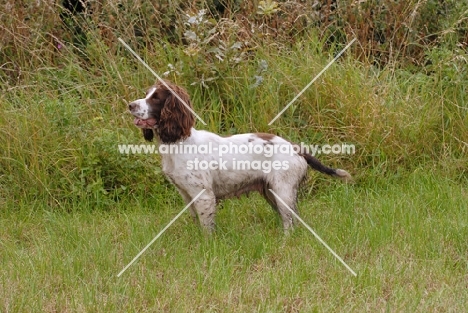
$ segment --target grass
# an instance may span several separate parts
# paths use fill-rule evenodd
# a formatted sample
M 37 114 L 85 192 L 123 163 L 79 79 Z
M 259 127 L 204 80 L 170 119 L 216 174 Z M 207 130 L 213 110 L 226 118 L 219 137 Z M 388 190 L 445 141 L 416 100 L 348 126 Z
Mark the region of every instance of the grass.
M 0 237 L 0 312 L 325 312 L 462 312 L 468 306 L 467 245 L 468 231 L 468 135 L 466 49 L 466 4 L 451 0 L 456 6 L 421 1 L 375 7 L 366 2 L 332 11 L 323 5 L 321 15 L 301 2 L 269 2 L 270 8 L 258 14 L 255 2 L 229 2 L 238 8 L 226 11 L 224 18 L 206 13 L 204 22 L 189 24 L 187 16 L 201 15 L 200 7 L 176 1 L 151 5 L 146 0 L 95 7 L 77 17 L 62 13 L 60 6 L 44 3 L 40 11 L 33 5 L 5 4 L 0 44 Z M 299 206 L 302 218 L 359 274 L 355 278 L 302 226 L 288 236 L 283 235 L 280 220 L 259 196 L 223 202 L 217 218 L 218 232 L 207 238 L 186 213 L 119 278 L 116 274 L 185 206 L 172 185 L 162 176 L 158 156 L 119 154 L 118 144 L 143 144 L 139 130 L 134 127 L 126 108 L 128 101 L 141 97 L 143 91 L 156 79 L 118 43 L 117 36 L 129 43 L 158 73 L 187 88 L 197 113 L 208 123 L 196 127 L 226 135 L 245 132 L 271 132 L 297 142 L 321 145 L 347 143 L 356 145 L 356 155 L 320 155 L 320 159 L 328 165 L 350 170 L 357 184 L 347 186 L 311 171 L 301 190 Z M 355 36 L 359 40 L 334 64 L 270 127 L 268 122 Z M 325 20 L 314 20 L 320 16 L 330 16 Z
M 283 236 L 279 219 L 258 196 L 225 202 L 217 217 L 218 229 L 213 237 L 206 237 L 188 215 L 184 215 L 118 279 L 117 274 L 177 213 L 184 206 L 175 191 L 170 188 L 165 195 L 156 194 L 146 199 L 124 200 L 108 211 L 79 210 L 69 213 L 52 211 L 39 202 L 32 211 L 29 203 L 18 204 L 16 210 L 1 211 L 1 277 L 0 306 L 4 312 L 113 312 L 117 311 L 216 312 L 307 312 L 320 311 L 461 312 L 468 304 L 466 291 L 467 279 L 468 194 L 465 183 L 453 181 L 435 172 L 417 170 L 404 177 L 387 179 L 375 176 L 375 182 L 346 186 L 335 183 L 319 193 L 312 192 L 309 185 L 303 186 L 300 202 L 301 215 L 312 227 L 359 275 L 354 277 L 303 227 L 299 227 L 288 237 Z

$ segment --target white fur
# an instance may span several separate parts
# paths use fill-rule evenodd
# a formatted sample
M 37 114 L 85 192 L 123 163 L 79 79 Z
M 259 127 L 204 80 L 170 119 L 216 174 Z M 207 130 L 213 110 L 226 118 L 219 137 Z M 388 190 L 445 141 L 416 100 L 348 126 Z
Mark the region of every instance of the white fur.
M 144 120 L 149 118 L 149 107 L 147 103 L 147 101 L 156 90 L 156 87 L 151 87 L 153 88 L 149 89 L 147 93 L 145 98 L 136 100 L 131 103 L 135 106 L 132 110 L 132 114 L 136 117 L 140 118 L 140 119 Z
M 230 137 L 222 137 L 213 133 L 192 128 L 190 137 L 181 142 L 168 145 L 165 147 L 169 152 L 170 146 L 177 146 L 178 151 L 183 151 L 183 145 L 211 146 L 213 153 L 184 154 L 178 153 L 169 154 L 161 153 L 162 159 L 162 170 L 177 188 L 187 203 L 203 189 L 207 189 L 191 208 L 191 212 L 194 217 L 198 214 L 202 225 L 211 230 L 214 226 L 215 205 L 217 200 L 242 194 L 242 189 L 247 189 L 246 192 L 258 189 L 248 187 L 257 184 L 262 184 L 272 189 L 294 210 L 296 209 L 296 197 L 297 189 L 307 170 L 307 163 L 303 157 L 297 154 L 277 153 L 269 157 L 264 154 L 256 154 L 227 153 L 220 156 L 219 152 L 220 146 L 229 147 L 233 145 L 238 146 L 251 144 L 258 145 L 270 144 L 292 146 L 289 142 L 280 137 L 276 136 L 267 141 L 252 133 L 235 135 Z M 260 169 L 235 169 L 233 165 L 240 162 L 246 161 L 253 165 L 255 161 L 262 164 L 275 162 L 282 165 L 287 164 L 287 169 L 283 168 L 276 170 L 272 169 L 268 173 Z M 283 225 L 286 230 L 292 226 L 292 216 L 288 209 L 278 201 L 274 201 L 274 196 L 270 195 L 264 195 L 270 203 L 280 214 L 283 220 Z M 218 169 L 188 169 L 188 165 L 196 159 L 200 161 L 217 162 Z M 224 162 L 226 168 L 221 169 L 219 165 Z M 265 188 L 265 192 L 269 193 L 268 188 Z

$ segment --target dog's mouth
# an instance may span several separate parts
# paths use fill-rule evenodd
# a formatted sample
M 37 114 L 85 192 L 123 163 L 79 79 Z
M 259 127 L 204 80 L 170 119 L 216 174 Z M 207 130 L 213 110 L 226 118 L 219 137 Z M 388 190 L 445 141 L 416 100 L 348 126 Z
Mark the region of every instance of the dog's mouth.
M 157 127 L 157 121 L 155 118 L 151 118 L 145 119 L 135 118 L 134 121 L 134 125 L 138 127 L 138 128 L 147 129 L 153 129 Z

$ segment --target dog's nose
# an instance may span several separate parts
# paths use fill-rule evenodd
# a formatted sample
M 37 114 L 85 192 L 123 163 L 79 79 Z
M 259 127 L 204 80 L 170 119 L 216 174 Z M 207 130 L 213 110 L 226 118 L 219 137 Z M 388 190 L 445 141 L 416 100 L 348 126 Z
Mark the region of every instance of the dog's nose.
M 137 104 L 135 102 L 131 102 L 128 106 L 129 110 L 132 111 L 134 110 Z

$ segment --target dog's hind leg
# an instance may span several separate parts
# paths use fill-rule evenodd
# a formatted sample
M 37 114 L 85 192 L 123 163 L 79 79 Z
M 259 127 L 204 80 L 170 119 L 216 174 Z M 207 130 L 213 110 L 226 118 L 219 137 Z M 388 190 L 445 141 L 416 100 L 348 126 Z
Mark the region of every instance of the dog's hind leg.
M 272 206 L 276 209 L 280 216 L 282 220 L 284 232 L 288 232 L 294 225 L 294 220 L 293 215 L 291 212 L 292 209 L 297 215 L 297 207 L 296 203 L 297 199 L 297 186 L 288 186 L 288 188 L 281 189 L 279 188 L 270 188 L 276 195 L 274 195 L 269 189 L 265 197 Z M 271 203 L 275 200 L 274 204 Z

